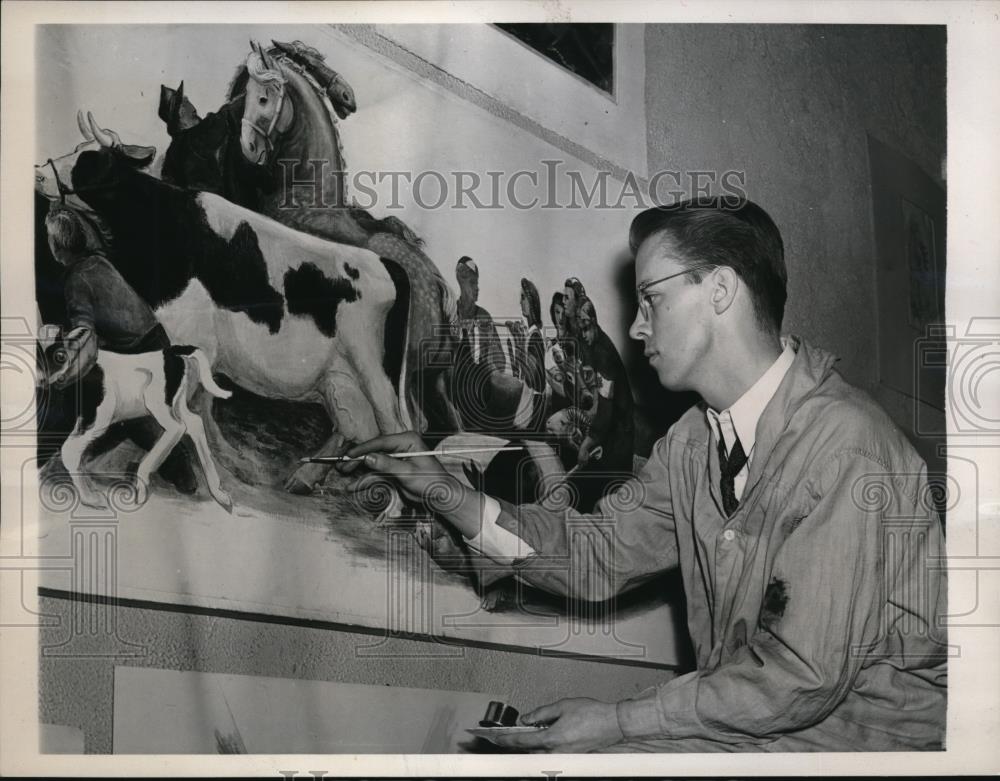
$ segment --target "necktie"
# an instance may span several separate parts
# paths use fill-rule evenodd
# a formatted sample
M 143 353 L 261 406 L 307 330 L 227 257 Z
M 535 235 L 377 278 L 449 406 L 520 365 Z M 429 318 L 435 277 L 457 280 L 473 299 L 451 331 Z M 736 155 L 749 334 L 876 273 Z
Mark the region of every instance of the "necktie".
M 736 437 L 728 459 L 723 438 L 719 437 L 718 446 L 721 480 L 720 484 L 724 508 L 727 516 L 732 515 L 740 503 L 735 494 L 734 482 L 735 478 L 748 462 L 741 441 Z

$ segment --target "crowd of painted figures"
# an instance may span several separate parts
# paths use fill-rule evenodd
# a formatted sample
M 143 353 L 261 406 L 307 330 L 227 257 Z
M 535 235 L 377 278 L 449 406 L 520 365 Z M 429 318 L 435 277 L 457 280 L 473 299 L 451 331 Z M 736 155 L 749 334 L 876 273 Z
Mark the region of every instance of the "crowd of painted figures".
M 633 398 L 624 364 L 611 339 L 599 325 L 596 307 L 578 277 L 567 278 L 564 289 L 553 293 L 549 305 L 550 327 L 543 326 L 540 292 L 529 279 L 520 279 L 521 319 L 498 323 L 478 302 L 479 270 L 474 260 L 463 256 L 455 267 L 460 293 L 455 331 L 459 347 L 451 384 L 452 396 L 467 430 L 490 432 L 527 439 L 535 437 L 545 440 L 557 450 L 566 471 L 611 477 L 632 472 L 634 445 Z M 591 480 L 594 493 L 600 494 L 603 480 Z

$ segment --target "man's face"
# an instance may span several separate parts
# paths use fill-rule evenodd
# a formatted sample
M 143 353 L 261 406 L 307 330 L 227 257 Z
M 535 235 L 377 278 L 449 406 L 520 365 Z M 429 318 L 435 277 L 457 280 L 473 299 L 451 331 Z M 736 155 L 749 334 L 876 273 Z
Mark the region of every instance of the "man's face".
M 558 335 L 562 335 L 564 332 L 564 307 L 560 304 L 556 304 L 553 309 L 553 321 Z
M 669 390 L 695 390 L 696 377 L 711 343 L 709 324 L 709 303 L 703 283 L 691 283 L 688 276 L 680 276 L 651 286 L 645 293 L 647 315 L 640 306 L 629 332 L 631 337 L 643 342 L 645 354 L 662 385 Z M 636 286 L 656 280 L 683 270 L 679 255 L 668 238 L 662 235 L 654 235 L 640 246 L 635 260 Z
M 575 314 L 575 292 L 573 288 L 568 286 L 564 288 L 564 312 L 567 317 L 573 317 Z
M 479 287 L 478 280 L 478 276 L 467 270 L 459 270 L 457 277 L 461 295 L 467 299 L 474 301 L 478 300 Z

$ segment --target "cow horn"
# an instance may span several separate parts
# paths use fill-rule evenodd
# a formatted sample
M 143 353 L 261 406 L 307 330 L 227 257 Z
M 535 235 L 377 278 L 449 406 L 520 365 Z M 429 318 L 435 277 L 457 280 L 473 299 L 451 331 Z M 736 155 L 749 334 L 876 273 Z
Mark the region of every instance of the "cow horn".
M 88 122 L 96 140 L 100 143 L 102 147 L 110 148 L 119 147 L 121 143 L 120 137 L 113 131 L 104 129 L 97 125 L 92 113 L 88 111 L 87 114 Z
M 94 137 L 91 131 L 87 125 L 83 115 L 82 109 L 79 109 L 77 115 L 77 122 L 81 133 L 86 141 L 94 140 Z

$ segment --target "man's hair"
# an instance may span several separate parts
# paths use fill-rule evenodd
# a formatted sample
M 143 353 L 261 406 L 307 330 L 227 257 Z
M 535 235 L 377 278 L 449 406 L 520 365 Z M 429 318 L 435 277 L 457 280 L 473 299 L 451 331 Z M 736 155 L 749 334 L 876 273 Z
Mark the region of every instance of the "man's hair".
M 647 239 L 664 236 L 679 254 L 678 260 L 685 266 L 727 266 L 733 269 L 749 290 L 758 322 L 769 331 L 780 333 L 787 296 L 787 275 L 782 238 L 776 225 L 763 209 L 749 200 L 716 197 L 682 201 L 672 205 L 651 208 L 640 213 L 631 224 L 629 242 L 634 254 Z M 692 279 L 697 283 L 702 277 L 698 271 L 691 271 Z
M 478 277 L 479 273 L 478 268 L 474 260 L 468 256 L 462 256 L 456 264 L 456 276 L 460 273 L 468 273 Z
M 520 283 L 522 290 L 528 298 L 529 304 L 529 325 L 542 326 L 540 296 L 536 286 L 531 281 L 526 278 L 522 278 Z
M 46 215 L 45 223 L 48 234 L 52 237 L 53 243 L 57 249 L 72 253 L 79 253 L 87 250 L 87 234 L 79 217 L 68 208 L 54 208 Z
M 578 300 L 586 297 L 586 291 L 581 281 L 575 277 L 571 277 L 566 279 L 564 286 L 570 288 L 574 291 L 575 297 Z
M 550 318 L 555 325 L 556 323 L 555 310 L 557 306 L 565 308 L 564 293 L 557 291 L 553 295 L 550 304 L 549 313 L 550 311 Z

